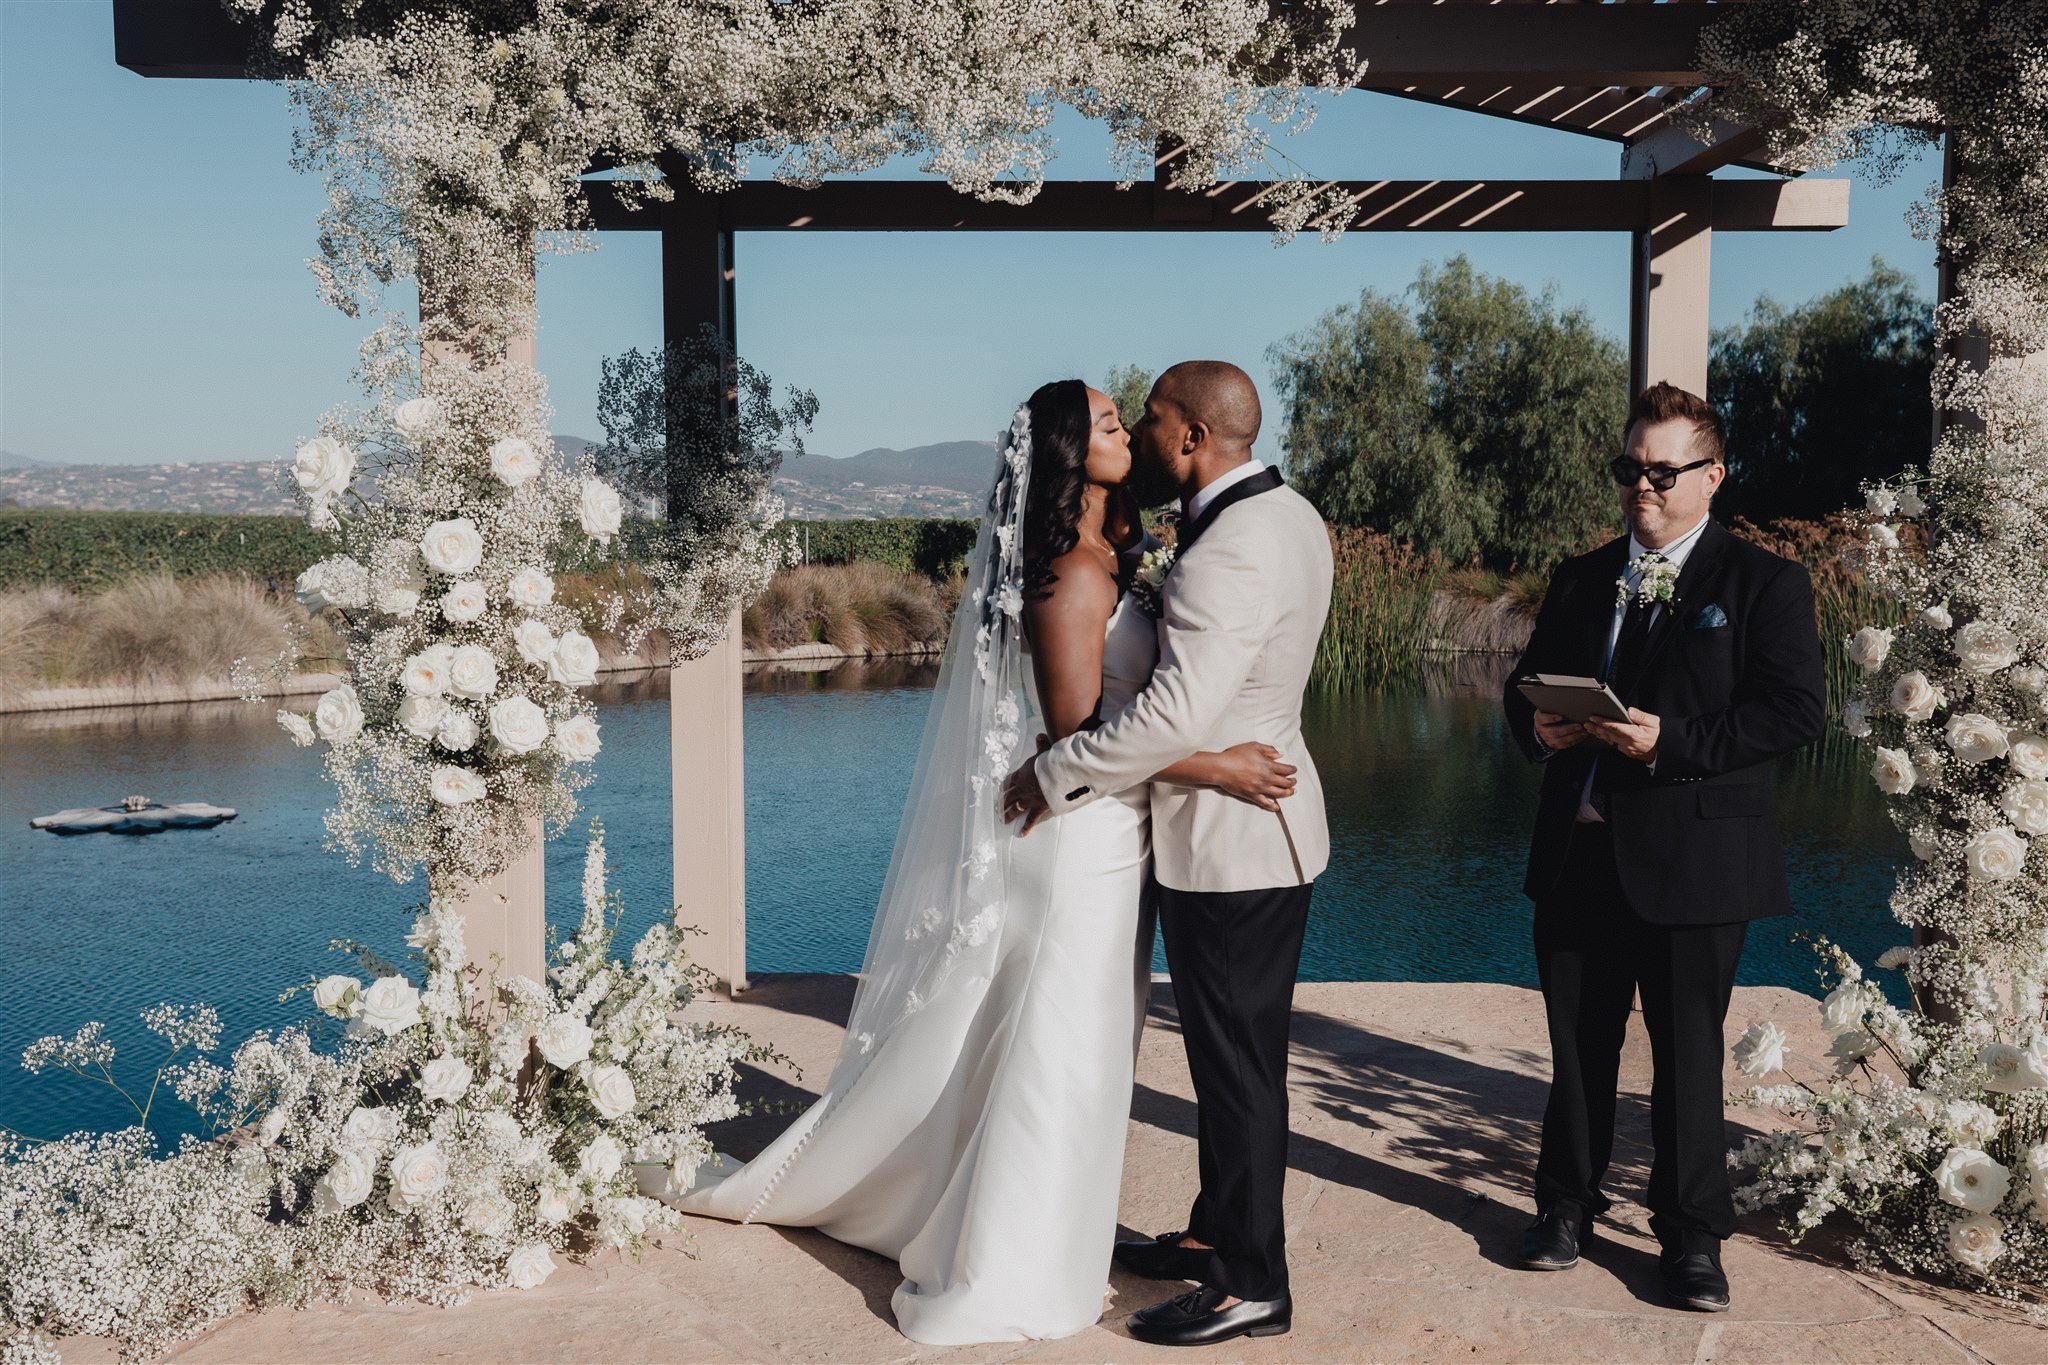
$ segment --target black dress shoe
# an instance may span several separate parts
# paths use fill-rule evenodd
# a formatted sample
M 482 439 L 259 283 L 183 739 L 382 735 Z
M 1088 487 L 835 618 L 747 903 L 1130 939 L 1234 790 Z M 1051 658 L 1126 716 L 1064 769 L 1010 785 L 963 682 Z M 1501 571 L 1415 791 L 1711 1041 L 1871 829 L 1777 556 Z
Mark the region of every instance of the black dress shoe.
M 1243 1301 L 1227 1308 L 1217 1307 L 1231 1297 L 1221 1290 L 1206 1285 L 1130 1316 L 1126 1327 L 1135 1339 L 1151 1344 L 1173 1346 L 1195 1346 L 1215 1344 L 1244 1336 L 1260 1337 L 1284 1334 L 1291 1329 L 1291 1295 L 1268 1301 Z
M 1117 1242 L 1113 1249 L 1113 1261 L 1126 1270 L 1146 1278 L 1161 1280 L 1198 1280 L 1207 1269 L 1210 1252 L 1206 1249 L 1193 1249 L 1180 1246 L 1180 1242 L 1187 1234 L 1183 1232 L 1170 1232 L 1151 1239 Z
M 1721 1266 L 1718 1253 L 1701 1251 L 1666 1250 L 1660 1254 L 1659 1261 L 1665 1292 L 1675 1306 L 1698 1312 L 1724 1312 L 1730 1307 L 1729 1283 Z
M 1577 1218 L 1566 1212 L 1554 1211 L 1539 1216 L 1523 1234 L 1517 1260 L 1520 1268 L 1542 1271 L 1566 1270 L 1575 1266 L 1580 1258 L 1581 1241 L 1591 1241 L 1593 1234 L 1590 1224 L 1582 1225 Z

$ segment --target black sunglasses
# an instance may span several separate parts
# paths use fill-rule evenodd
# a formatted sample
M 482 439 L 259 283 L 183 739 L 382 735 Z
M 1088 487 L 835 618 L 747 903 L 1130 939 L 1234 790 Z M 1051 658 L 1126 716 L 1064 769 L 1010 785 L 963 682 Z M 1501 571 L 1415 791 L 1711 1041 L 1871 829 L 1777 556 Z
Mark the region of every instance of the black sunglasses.
M 1622 455 L 1611 461 L 1608 468 L 1618 487 L 1632 487 L 1640 478 L 1647 478 L 1652 488 L 1658 491 L 1667 491 L 1674 486 L 1679 475 L 1715 463 L 1713 459 L 1703 459 L 1679 467 L 1640 463 Z

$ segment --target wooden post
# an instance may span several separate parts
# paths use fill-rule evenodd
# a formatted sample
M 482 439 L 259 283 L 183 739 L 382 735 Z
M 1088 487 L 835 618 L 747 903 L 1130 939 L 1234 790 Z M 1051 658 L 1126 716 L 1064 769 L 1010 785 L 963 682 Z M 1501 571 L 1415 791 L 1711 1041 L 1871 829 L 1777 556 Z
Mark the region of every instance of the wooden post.
M 744 790 L 740 620 L 735 611 L 723 642 L 703 657 L 673 665 L 670 673 L 674 889 L 681 922 L 705 931 L 692 954 L 735 995 L 746 988 Z M 672 345 L 694 340 L 708 324 L 730 345 L 735 345 L 733 233 L 719 223 L 714 202 L 683 189 L 683 176 L 670 174 L 679 196 L 661 210 L 664 337 Z
M 1648 227 L 1633 233 L 1631 321 L 1631 396 L 1662 380 L 1700 396 L 1706 395 L 1709 346 L 1708 303 L 1714 184 L 1704 175 L 1661 177 L 1651 182 L 1651 210 Z

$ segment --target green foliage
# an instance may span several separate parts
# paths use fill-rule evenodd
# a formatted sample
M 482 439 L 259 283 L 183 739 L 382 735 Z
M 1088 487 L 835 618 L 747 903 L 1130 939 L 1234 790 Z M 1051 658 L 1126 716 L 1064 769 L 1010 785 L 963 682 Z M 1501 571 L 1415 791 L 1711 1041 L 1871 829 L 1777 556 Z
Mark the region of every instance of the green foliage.
M 1761 296 L 1743 325 L 1718 329 L 1714 336 L 1708 395 L 1729 422 L 1729 480 L 1715 498 L 1721 512 L 1758 518 L 1820 518 L 1861 501 L 1861 486 L 1927 461 L 1932 441 L 1931 373 L 1934 345 L 1932 311 L 1906 276 L 1874 257 L 1869 275 L 1791 309 Z
M 1134 427 L 1143 414 L 1145 403 L 1156 377 L 1153 372 L 1138 365 L 1111 367 L 1105 376 L 1102 391 L 1115 403 L 1123 425 L 1128 429 Z
M 1422 664 L 1425 626 L 1431 595 L 1444 577 L 1441 562 L 1379 534 L 1345 528 L 1331 528 L 1334 569 L 1331 608 L 1310 675 L 1311 687 L 1339 690 L 1378 686 L 1413 673 Z
M 782 529 L 801 556 L 807 548 L 809 564 L 875 563 L 933 578 L 947 578 L 962 571 L 978 532 L 978 522 L 966 519 L 928 518 L 894 518 L 871 520 L 821 520 L 784 522 Z
M 1617 343 L 1597 332 L 1581 308 L 1558 309 L 1550 292 L 1535 297 L 1515 283 L 1479 274 L 1462 255 L 1423 269 L 1403 300 L 1368 290 L 1271 350 L 1287 415 L 1283 438 L 1290 477 L 1333 523 L 1381 531 L 1451 563 L 1477 562 L 1500 569 L 1542 570 L 1618 525 L 1616 497 L 1602 465 L 1620 446 L 1627 405 L 1625 356 Z
M 306 567 L 333 549 L 332 543 L 297 517 L 139 512 L 68 511 L 0 509 L 0 588 L 55 583 L 83 590 L 100 589 L 139 575 L 162 572 L 178 578 L 215 573 L 240 575 L 270 583 L 289 584 Z

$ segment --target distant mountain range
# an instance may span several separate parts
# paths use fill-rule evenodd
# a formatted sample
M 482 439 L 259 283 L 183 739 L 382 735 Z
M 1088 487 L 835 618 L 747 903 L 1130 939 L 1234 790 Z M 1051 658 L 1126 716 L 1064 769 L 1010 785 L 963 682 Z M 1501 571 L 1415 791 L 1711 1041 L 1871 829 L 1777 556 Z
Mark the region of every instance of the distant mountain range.
M 40 460 L 12 452 L 0 452 L 0 506 L 60 509 L 292 514 L 296 509 L 278 461 L 186 462 L 150 465 L 71 464 Z M 957 441 L 900 450 L 878 447 L 844 459 L 811 455 L 786 460 L 774 484 L 794 518 L 847 519 L 893 516 L 979 516 L 992 473 L 994 449 L 991 442 Z M 585 438 L 558 434 L 556 444 L 573 457 L 594 444 Z

